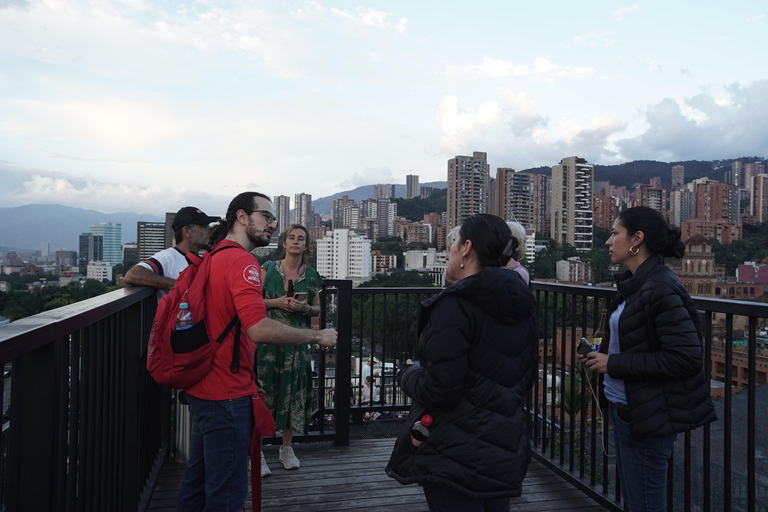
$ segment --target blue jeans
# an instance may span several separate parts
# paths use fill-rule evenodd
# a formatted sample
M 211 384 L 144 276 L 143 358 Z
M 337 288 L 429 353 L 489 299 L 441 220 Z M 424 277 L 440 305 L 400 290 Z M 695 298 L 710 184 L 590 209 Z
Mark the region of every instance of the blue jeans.
M 203 400 L 187 394 L 192 421 L 192 430 L 189 459 L 186 465 L 184 477 L 179 492 L 177 512 L 205 511 L 242 512 L 247 498 L 248 488 L 248 450 L 254 423 L 252 409 L 251 397 L 217 401 Z
M 610 403 L 610 410 L 614 425 L 614 435 L 616 450 L 617 467 L 621 485 L 622 497 L 630 512 L 667 512 L 666 492 L 668 464 L 677 438 L 677 433 L 667 437 L 655 437 L 634 441 L 630 440 L 630 425 L 618 417 L 615 403 Z
M 430 512 L 509 512 L 510 508 L 510 498 L 475 499 L 451 488 L 443 485 L 426 482 L 423 485 L 424 492 Z

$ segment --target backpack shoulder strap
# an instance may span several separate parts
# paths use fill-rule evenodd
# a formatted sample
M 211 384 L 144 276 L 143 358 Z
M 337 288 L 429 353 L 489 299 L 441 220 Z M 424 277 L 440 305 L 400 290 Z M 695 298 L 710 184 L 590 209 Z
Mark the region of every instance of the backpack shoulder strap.
M 238 373 L 240 368 L 239 356 L 240 348 L 241 323 L 238 316 L 235 315 L 218 337 L 216 341 L 221 344 L 234 326 L 235 330 L 233 344 L 233 354 L 230 369 L 231 373 Z M 209 259 L 214 254 L 220 251 L 232 248 L 236 248 L 236 246 L 228 245 L 227 246 L 216 248 L 208 254 Z

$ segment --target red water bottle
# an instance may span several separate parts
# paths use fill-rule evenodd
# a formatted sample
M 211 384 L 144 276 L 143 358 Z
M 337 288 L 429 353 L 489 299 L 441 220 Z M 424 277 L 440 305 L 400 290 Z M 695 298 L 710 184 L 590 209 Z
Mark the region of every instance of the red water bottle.
M 424 414 L 420 421 L 416 421 L 413 425 L 411 431 L 411 439 L 414 447 L 419 447 L 429 437 L 429 428 L 434 420 L 430 414 Z

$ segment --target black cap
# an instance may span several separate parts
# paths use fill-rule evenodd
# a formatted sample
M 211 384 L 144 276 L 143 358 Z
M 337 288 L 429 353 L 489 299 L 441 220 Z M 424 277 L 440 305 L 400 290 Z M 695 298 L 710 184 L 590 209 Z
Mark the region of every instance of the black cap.
M 220 217 L 212 217 L 208 216 L 198 208 L 189 206 L 180 209 L 175 216 L 172 225 L 172 229 L 176 231 L 190 224 L 195 224 L 208 226 L 210 223 L 219 221 Z

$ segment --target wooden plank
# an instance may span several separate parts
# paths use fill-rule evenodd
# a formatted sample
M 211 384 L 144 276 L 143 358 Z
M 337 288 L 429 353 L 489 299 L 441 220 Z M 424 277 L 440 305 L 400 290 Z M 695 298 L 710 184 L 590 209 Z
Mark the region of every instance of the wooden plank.
M 278 461 L 278 446 L 264 446 L 264 453 L 273 474 L 262 480 L 262 511 L 267 512 L 322 512 L 360 510 L 372 512 L 381 511 L 426 512 L 427 507 L 422 488 L 417 485 L 404 486 L 387 476 L 384 471 L 394 444 L 393 439 L 352 441 L 349 447 L 336 447 L 329 443 L 298 444 L 293 447 L 301 463 L 301 469 L 286 471 Z M 560 511 L 591 512 L 604 509 L 536 460 L 529 467 L 522 496 L 511 500 L 510 510 L 524 512 L 549 512 Z M 152 512 L 169 512 L 174 511 L 184 469 L 183 465 L 167 461 L 155 487 L 149 507 Z M 250 494 L 246 509 L 251 507 Z

